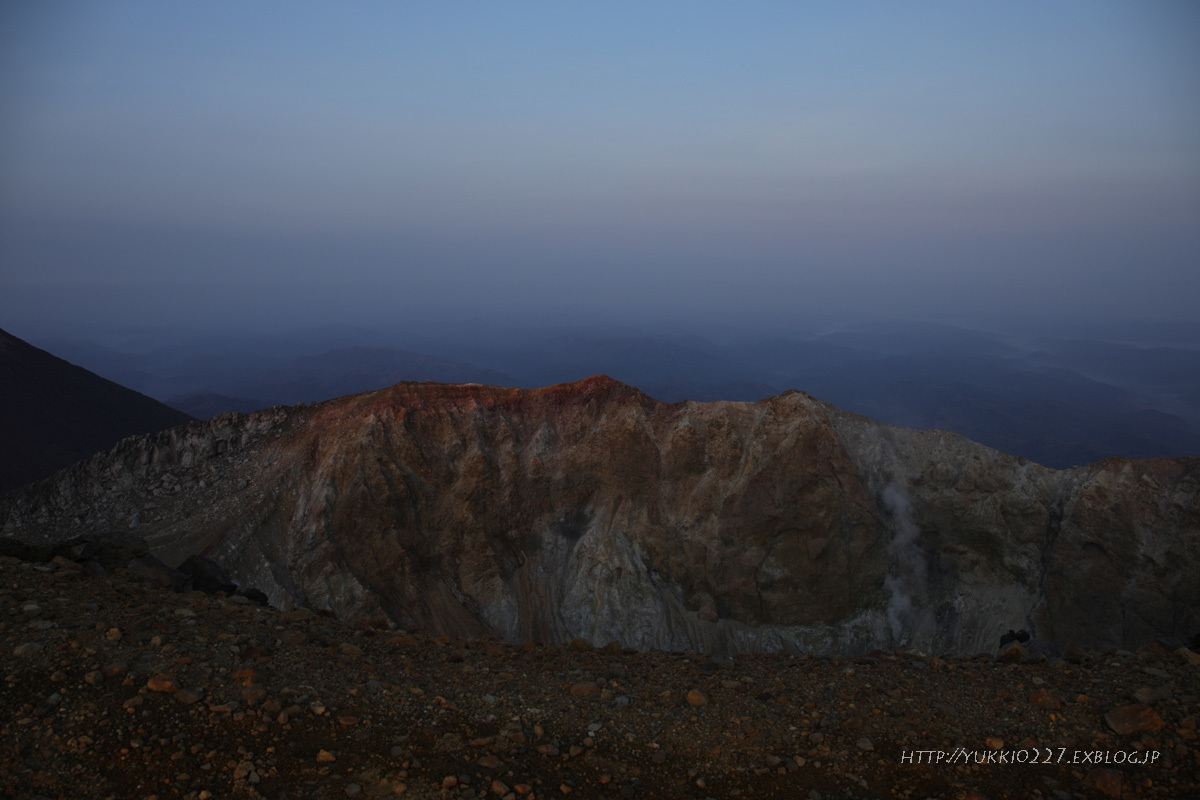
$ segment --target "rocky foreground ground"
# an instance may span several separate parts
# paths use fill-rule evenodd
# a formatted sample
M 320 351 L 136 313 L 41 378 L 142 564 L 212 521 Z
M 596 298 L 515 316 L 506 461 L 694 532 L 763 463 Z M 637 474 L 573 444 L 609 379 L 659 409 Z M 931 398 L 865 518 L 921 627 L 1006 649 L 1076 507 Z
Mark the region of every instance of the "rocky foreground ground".
M 634 652 L 582 643 L 559 647 L 458 640 L 346 624 L 303 610 L 286 613 L 236 597 L 156 589 L 121 569 L 97 576 L 66 560 L 44 565 L 0 557 L 0 709 L 0 796 L 30 798 L 335 798 L 356 797 L 521 798 L 573 797 L 668 798 L 985 798 L 1200 797 L 1195 721 L 1200 712 L 1200 655 L 1153 644 L 1134 652 L 1082 653 L 1058 663 L 1017 650 L 962 659 L 889 652 L 845 660 L 763 655 L 722 660 L 695 653 Z

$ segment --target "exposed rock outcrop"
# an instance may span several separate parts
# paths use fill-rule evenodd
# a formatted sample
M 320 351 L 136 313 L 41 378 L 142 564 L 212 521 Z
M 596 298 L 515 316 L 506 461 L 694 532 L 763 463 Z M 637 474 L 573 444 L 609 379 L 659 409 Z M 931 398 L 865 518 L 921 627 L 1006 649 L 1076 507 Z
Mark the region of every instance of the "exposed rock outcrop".
M 312 406 L 227 415 L 122 444 L 0 502 L 3 532 L 34 543 L 106 528 L 134 528 L 169 565 L 197 553 L 218 562 L 238 584 L 264 588 L 274 605 L 329 609 L 342 617 L 385 616 L 400 626 L 453 634 L 564 642 L 576 637 L 642 648 L 861 652 L 903 644 L 932 653 L 992 651 L 1006 630 L 1025 630 L 1047 646 L 1133 647 L 1160 636 L 1186 642 L 1200 627 L 1200 459 L 1104 462 L 1060 473 L 944 433 L 898 429 L 844 413 L 795 391 L 756 403 L 660 403 L 623 384 L 600 377 L 534 391 L 466 385 L 407 384 Z

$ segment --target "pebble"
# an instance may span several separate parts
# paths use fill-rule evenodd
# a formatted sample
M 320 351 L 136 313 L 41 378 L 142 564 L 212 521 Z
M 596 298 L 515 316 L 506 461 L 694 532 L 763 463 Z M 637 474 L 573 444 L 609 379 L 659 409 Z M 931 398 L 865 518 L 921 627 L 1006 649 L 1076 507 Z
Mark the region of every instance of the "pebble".
M 300 647 L 308 642 L 308 635 L 302 631 L 293 629 L 284 632 L 280 637 L 280 641 L 282 645 L 290 647 Z
M 101 671 L 104 677 L 110 679 L 124 676 L 128 670 L 128 665 L 124 662 L 113 662 L 102 667 Z
M 22 658 L 31 658 L 36 656 L 41 653 L 44 648 L 43 644 L 36 642 L 28 642 L 19 645 L 14 648 L 12 652 L 15 657 Z
M 1181 647 L 1175 651 L 1175 655 L 1178 661 L 1186 665 L 1193 666 L 1200 666 L 1200 653 L 1197 653 L 1185 647 Z
M 180 689 L 174 693 L 175 700 L 184 705 L 192 705 L 200 701 L 201 695 L 198 691 L 186 689 Z
M 1095 790 L 1108 797 L 1120 797 L 1122 793 L 1122 781 L 1121 774 L 1113 770 L 1101 768 L 1096 768 L 1088 772 L 1083 781 L 1083 785 L 1087 788 Z
M 1133 697 L 1137 702 L 1148 706 L 1167 699 L 1172 696 L 1172 692 L 1170 688 L 1165 686 L 1160 686 L 1154 688 L 1144 687 L 1135 691 Z
M 146 685 L 151 691 L 163 693 L 173 693 L 178 691 L 178 687 L 172 678 L 166 675 L 160 674 L 156 674 L 148 680 Z
M 1161 718 L 1147 705 L 1139 703 L 1121 707 L 1111 710 L 1104 715 L 1105 722 L 1115 732 L 1119 734 L 1128 734 L 1140 732 L 1152 732 L 1160 730 L 1163 724 Z
M 242 687 L 241 693 L 243 701 L 248 705 L 253 706 L 265 699 L 267 695 L 265 688 L 260 685 L 251 685 Z
M 1018 642 L 1012 642 L 1005 650 L 996 657 L 996 661 L 1003 663 L 1015 663 L 1019 662 L 1029 654 L 1022 644 Z

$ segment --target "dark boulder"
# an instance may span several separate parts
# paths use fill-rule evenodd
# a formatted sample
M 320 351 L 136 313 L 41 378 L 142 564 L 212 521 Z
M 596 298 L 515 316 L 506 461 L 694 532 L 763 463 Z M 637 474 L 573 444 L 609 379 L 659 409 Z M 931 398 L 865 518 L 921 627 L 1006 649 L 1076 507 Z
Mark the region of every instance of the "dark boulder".
M 15 558 L 22 561 L 30 561 L 34 560 L 33 547 L 27 543 L 11 537 L 4 537 L 0 539 L 0 556 Z
M 229 577 L 228 573 L 218 563 L 207 557 L 193 554 L 183 561 L 178 568 L 180 572 L 190 577 L 193 589 L 211 594 L 224 591 L 227 595 L 234 595 L 237 591 L 238 587 Z
M 0 555 L 12 556 L 27 562 L 46 563 L 57 557 L 83 564 L 94 562 L 111 571 L 149 554 L 149 547 L 143 538 L 127 532 L 113 531 L 112 532 L 88 533 L 63 541 L 47 544 L 33 544 L 9 537 L 0 539 Z
M 1026 630 L 1016 631 L 1010 629 L 1008 632 L 1000 637 L 999 645 L 1001 649 L 1012 642 L 1018 642 L 1024 644 L 1030 640 L 1030 635 Z
M 267 595 L 259 589 L 253 587 L 240 593 L 249 600 L 264 606 L 269 605 L 269 599 Z
M 148 553 L 128 562 L 126 567 L 131 574 L 155 586 L 180 592 L 191 591 L 191 578 L 179 571 L 170 567 L 156 557 Z
M 80 563 L 94 561 L 110 571 L 149 554 L 149 547 L 143 538 L 129 532 L 114 531 L 94 534 L 85 534 L 54 545 L 54 555 L 59 555 Z
M 1032 654 L 1039 654 L 1049 659 L 1061 659 L 1062 652 L 1050 642 L 1035 638 L 1028 641 L 1025 645 L 1027 650 Z

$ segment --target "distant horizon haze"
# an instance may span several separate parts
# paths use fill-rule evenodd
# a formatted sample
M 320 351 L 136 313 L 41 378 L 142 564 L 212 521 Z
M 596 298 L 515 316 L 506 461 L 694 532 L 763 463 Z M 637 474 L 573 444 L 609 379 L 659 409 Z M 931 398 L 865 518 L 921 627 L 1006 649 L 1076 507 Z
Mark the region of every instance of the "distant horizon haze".
M 1189 2 L 1018 2 L 988 7 L 944 2 L 803 4 L 615 3 L 597 9 L 538 2 L 519 6 L 281 3 L 177 5 L 128 0 L 99 4 L 66 0 L 0 8 L 0 322 L 18 333 L 46 335 L 129 323 L 279 329 L 308 324 L 385 324 L 396 317 L 643 323 L 723 326 L 814 317 L 909 319 L 1016 326 L 1027 320 L 1131 318 L 1200 322 L 1200 6 Z

